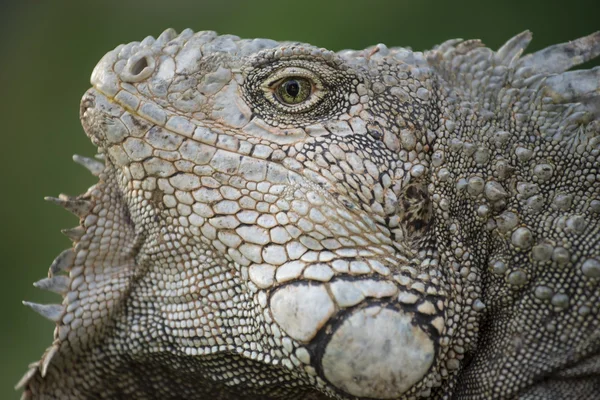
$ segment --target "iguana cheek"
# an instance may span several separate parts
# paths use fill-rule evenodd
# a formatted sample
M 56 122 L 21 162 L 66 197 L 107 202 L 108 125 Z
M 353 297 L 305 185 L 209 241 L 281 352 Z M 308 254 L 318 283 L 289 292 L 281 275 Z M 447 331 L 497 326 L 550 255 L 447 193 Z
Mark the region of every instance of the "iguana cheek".
M 321 364 L 325 378 L 336 387 L 354 396 L 386 399 L 399 397 L 425 376 L 434 361 L 435 353 L 433 340 L 418 326 L 413 324 L 411 315 L 402 311 L 375 305 L 354 312 L 336 329 L 325 349 Z
M 353 396 L 384 399 L 397 398 L 410 389 L 426 375 L 433 364 L 437 353 L 433 337 L 443 331 L 443 317 L 438 315 L 433 305 L 425 302 L 410 311 L 411 307 L 400 305 L 395 299 L 406 301 L 406 292 L 399 293 L 398 287 L 391 282 L 368 279 L 354 280 L 338 279 L 331 283 L 299 282 L 287 284 L 275 290 L 270 299 L 270 310 L 274 320 L 284 333 L 299 343 L 298 348 L 306 352 L 312 367 L 334 387 Z M 418 323 L 435 316 L 430 327 Z
M 274 319 L 284 330 L 289 335 L 294 339 L 302 342 L 311 340 L 322 326 L 326 323 L 335 311 L 334 304 L 327 291 L 323 285 L 288 285 L 276 291 L 271 299 L 271 309 Z

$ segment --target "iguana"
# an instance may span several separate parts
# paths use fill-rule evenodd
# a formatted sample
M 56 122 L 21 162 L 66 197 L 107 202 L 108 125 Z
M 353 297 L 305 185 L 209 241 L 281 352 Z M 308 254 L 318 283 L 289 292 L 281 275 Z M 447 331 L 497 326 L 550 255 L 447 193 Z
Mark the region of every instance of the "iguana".
M 600 54 L 600 32 L 523 56 L 532 35 L 521 33 L 494 52 L 477 40 L 450 40 L 425 53 L 379 45 L 360 50 L 330 51 L 304 44 L 168 29 L 158 37 L 118 46 L 104 56 L 95 68 L 79 109 L 83 128 L 100 153 L 97 158 L 74 157 L 100 179 L 82 196 L 49 198 L 79 216 L 80 226 L 63 231 L 75 243 L 52 263 L 48 276 L 34 285 L 62 294 L 61 305 L 27 304 L 56 323 L 54 342 L 18 384 L 26 399 L 600 399 L 600 68 L 566 71 Z

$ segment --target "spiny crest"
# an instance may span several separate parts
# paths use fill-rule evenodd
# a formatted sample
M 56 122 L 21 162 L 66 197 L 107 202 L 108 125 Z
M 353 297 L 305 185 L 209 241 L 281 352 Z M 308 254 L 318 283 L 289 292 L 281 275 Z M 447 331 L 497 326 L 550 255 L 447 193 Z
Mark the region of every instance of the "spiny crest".
M 76 256 L 75 250 L 78 242 L 85 232 L 83 221 L 92 208 L 89 200 L 83 199 L 84 195 L 76 197 L 61 194 L 58 198 L 48 197 L 44 199 L 64 208 L 80 218 L 80 225 L 73 228 L 65 229 L 62 232 L 73 241 L 73 246 L 61 252 L 50 265 L 48 272 L 48 278 L 41 279 L 33 284 L 37 288 L 59 294 L 65 301 L 71 282 L 71 278 L 63 273 L 68 273 L 74 265 Z M 55 329 L 55 338 L 53 343 L 44 353 L 39 362 L 31 363 L 27 372 L 16 385 L 15 389 L 23 389 L 39 372 L 42 378 L 47 374 L 48 368 L 54 357 L 58 352 L 62 341 L 58 337 Z M 29 307 L 47 319 L 55 323 L 58 328 L 65 313 L 67 304 L 64 300 L 62 304 L 39 304 L 23 300 L 23 304 Z M 99 176 L 104 168 L 104 162 L 74 154 L 74 161 L 85 167 L 95 176 Z M 32 398 L 26 390 L 23 394 L 22 399 Z
M 498 119 L 514 118 L 518 124 L 525 126 L 534 120 L 542 136 L 550 140 L 566 139 L 572 148 L 576 148 L 582 142 L 600 133 L 598 121 L 600 114 L 600 67 L 587 70 L 566 71 L 600 55 L 600 32 L 569 42 L 552 46 L 528 55 L 522 55 L 533 36 L 528 30 L 508 40 L 496 53 L 477 40 L 460 41 L 456 40 L 448 41 L 428 52 L 426 57 L 442 78 L 449 83 L 451 99 L 459 99 L 463 103 L 454 105 L 457 109 L 474 110 L 479 113 L 483 122 L 493 118 Z

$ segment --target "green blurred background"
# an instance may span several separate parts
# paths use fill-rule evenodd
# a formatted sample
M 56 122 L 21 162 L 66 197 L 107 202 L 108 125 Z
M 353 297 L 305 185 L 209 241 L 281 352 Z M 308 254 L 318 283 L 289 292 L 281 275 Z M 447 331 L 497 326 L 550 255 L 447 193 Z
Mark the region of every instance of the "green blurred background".
M 0 307 L 3 324 L 0 330 L 0 399 L 18 398 L 12 387 L 26 370 L 27 363 L 37 359 L 51 342 L 53 325 L 20 304 L 22 299 L 40 302 L 56 302 L 58 297 L 33 288 L 30 283 L 45 276 L 51 260 L 70 243 L 58 230 L 76 225 L 76 218 L 43 201 L 42 196 L 61 193 L 78 194 L 94 183 L 93 177 L 71 161 L 71 154 L 94 155 L 94 149 L 85 136 L 78 121 L 79 100 L 89 85 L 89 77 L 93 67 L 103 54 L 120 43 L 139 40 L 148 35 L 156 36 L 166 28 L 204 30 L 214 30 L 246 37 L 260 37 L 307 42 L 332 49 L 361 48 L 378 43 L 422 50 L 450 38 L 480 38 L 494 49 L 513 35 L 528 28 L 534 32 L 533 50 L 586 35 L 600 28 L 599 1 L 522 0 L 518 1 L 348 1 L 305 0 L 295 1 L 185 1 L 181 0 L 119 1 L 20 1 L 10 5 L 4 0 L 0 6 L 0 212 L 0 243 L 2 266 L 0 281 Z M 598 65 L 597 60 L 585 66 Z

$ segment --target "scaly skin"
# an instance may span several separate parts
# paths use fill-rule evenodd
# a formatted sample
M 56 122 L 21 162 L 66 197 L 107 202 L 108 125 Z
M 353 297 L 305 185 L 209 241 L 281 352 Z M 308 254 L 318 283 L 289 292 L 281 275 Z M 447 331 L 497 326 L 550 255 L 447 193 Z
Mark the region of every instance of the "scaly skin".
M 82 125 L 104 161 L 77 157 L 100 181 L 77 199 L 63 196 L 53 200 L 80 216 L 80 226 L 65 232 L 75 243 L 52 264 L 48 278 L 35 285 L 64 294 L 62 305 L 29 305 L 56 322 L 54 343 L 19 383 L 26 399 L 413 399 L 418 397 L 465 399 L 593 399 L 600 393 L 600 69 L 564 72 L 600 54 L 600 33 L 522 57 L 532 35 L 520 33 L 495 53 L 476 40 L 452 40 L 424 53 L 380 45 L 364 50 L 335 53 L 304 44 L 242 39 L 205 32 L 167 30 L 160 36 L 118 47 L 99 61 L 81 105 Z

